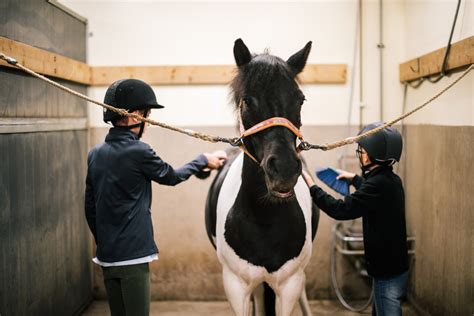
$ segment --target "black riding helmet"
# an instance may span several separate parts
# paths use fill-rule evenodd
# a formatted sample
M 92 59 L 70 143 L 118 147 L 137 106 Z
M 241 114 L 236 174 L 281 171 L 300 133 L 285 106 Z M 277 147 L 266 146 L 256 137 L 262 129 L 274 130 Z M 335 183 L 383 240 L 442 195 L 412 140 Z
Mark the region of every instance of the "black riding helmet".
M 376 133 L 358 140 L 357 142 L 368 154 L 372 162 L 376 164 L 386 164 L 391 165 L 400 160 L 403 146 L 403 141 L 401 135 L 396 128 L 389 126 Z M 377 122 L 365 126 L 359 133 L 359 135 L 368 131 L 376 128 L 384 124 L 383 122 Z
M 157 109 L 165 107 L 157 103 L 156 97 L 151 87 L 146 83 L 140 80 L 134 79 L 123 79 L 117 81 L 110 85 L 105 94 L 104 103 L 115 107 L 125 109 L 131 112 L 136 110 L 156 108 Z M 113 122 L 123 117 L 115 112 L 104 108 L 103 117 L 104 122 Z

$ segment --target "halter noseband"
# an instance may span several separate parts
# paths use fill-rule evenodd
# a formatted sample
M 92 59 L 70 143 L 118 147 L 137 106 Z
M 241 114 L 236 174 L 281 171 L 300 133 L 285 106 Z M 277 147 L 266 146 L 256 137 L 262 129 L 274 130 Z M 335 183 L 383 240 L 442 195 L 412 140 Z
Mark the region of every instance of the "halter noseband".
M 240 127 L 241 135 L 238 140 L 240 149 L 250 158 L 255 162 L 260 165 L 260 163 L 247 149 L 244 143 L 244 139 L 249 136 L 260 132 L 266 129 L 277 126 L 281 126 L 285 127 L 291 131 L 301 142 L 299 146 L 297 146 L 297 152 L 301 152 L 301 145 L 305 143 L 301 132 L 293 123 L 286 118 L 282 117 L 274 117 L 270 118 L 258 123 L 246 130 L 244 130 L 242 120 L 240 116 Z M 241 103 L 246 101 L 241 100 Z

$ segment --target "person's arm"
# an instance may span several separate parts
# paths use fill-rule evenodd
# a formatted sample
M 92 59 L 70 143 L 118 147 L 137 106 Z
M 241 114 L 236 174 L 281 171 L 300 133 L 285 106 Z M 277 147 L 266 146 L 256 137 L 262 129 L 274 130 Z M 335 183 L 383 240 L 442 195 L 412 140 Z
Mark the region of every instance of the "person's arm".
M 92 183 L 90 178 L 89 171 L 88 172 L 86 178 L 85 202 L 85 214 L 88 225 L 94 237 L 96 243 L 97 245 L 96 222 L 96 211 L 95 200 Z M 91 154 L 89 154 L 88 159 L 88 166 L 91 158 Z
M 316 205 L 332 218 L 339 220 L 346 220 L 358 218 L 364 216 L 369 209 L 373 208 L 372 204 L 374 203 L 377 192 L 376 186 L 369 182 L 364 182 L 361 187 L 357 191 L 350 195 L 345 197 L 344 200 L 335 198 L 328 194 L 314 183 L 311 178 L 304 174 L 303 175 L 305 180 L 310 188 L 310 192 L 313 200 Z
M 358 175 L 354 175 L 354 176 L 351 181 L 350 184 L 351 184 L 357 189 L 359 189 L 361 187 L 363 182 L 363 178 L 362 177 Z
M 207 167 L 212 169 L 216 169 L 222 165 L 226 158 L 215 154 L 201 154 L 190 162 L 179 168 L 175 169 L 170 165 L 162 160 L 149 146 L 146 151 L 141 165 L 142 171 L 148 178 L 161 184 L 173 186 L 178 184 L 183 181 L 187 180 L 190 176 L 201 171 Z
M 344 200 L 335 198 L 328 194 L 316 185 L 313 185 L 310 189 L 311 195 L 315 204 L 331 217 L 338 220 L 346 220 L 358 218 L 364 216 L 370 208 L 371 203 L 371 198 L 367 191 L 374 189 L 370 188 L 370 184 L 367 184 L 366 187 L 362 187 L 351 195 L 345 197 Z

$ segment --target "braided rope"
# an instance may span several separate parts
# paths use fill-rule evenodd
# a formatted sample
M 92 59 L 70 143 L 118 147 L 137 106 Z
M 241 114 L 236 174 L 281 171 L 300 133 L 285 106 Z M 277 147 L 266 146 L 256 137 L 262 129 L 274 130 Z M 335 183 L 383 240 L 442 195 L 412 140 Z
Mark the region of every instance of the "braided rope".
M 119 114 L 122 116 L 132 117 L 140 121 L 144 122 L 177 132 L 209 142 L 222 142 L 227 143 L 233 146 L 240 146 L 241 142 L 241 137 L 228 138 L 206 134 L 188 129 L 184 129 L 172 126 L 152 119 L 146 118 L 137 114 L 128 112 L 127 110 L 114 107 L 92 99 L 78 92 L 66 87 L 39 74 L 22 65 L 12 58 L 0 52 L 0 59 L 1 59 L 33 76 L 42 80 L 53 86 L 89 102 L 96 104 Z M 359 135 L 334 142 L 320 145 L 312 144 L 302 140 L 297 149 L 301 150 L 320 149 L 325 151 L 334 149 L 345 145 L 352 144 L 363 138 L 379 132 L 381 130 L 398 122 L 421 109 L 439 97 L 456 84 L 462 79 L 474 68 L 474 64 L 471 64 L 459 77 L 435 95 L 421 105 L 397 118 L 376 128 Z
M 223 142 L 228 143 L 234 146 L 238 145 L 238 138 L 227 138 L 205 134 L 188 129 L 184 129 L 172 126 L 152 119 L 146 118 L 140 115 L 133 113 L 129 113 L 126 109 L 117 108 L 90 98 L 82 94 L 45 77 L 22 65 L 12 58 L 7 56 L 0 52 L 0 58 L 22 70 L 29 74 L 42 80 L 53 86 L 89 102 L 96 104 L 119 114 L 122 116 L 132 117 L 140 121 L 144 122 L 177 132 L 206 141 L 215 143 L 218 142 Z
M 438 98 L 461 80 L 474 68 L 474 64 L 471 64 L 462 74 L 451 83 L 432 97 L 419 106 L 395 119 L 384 124 L 376 128 L 354 137 L 349 137 L 345 139 L 331 143 L 327 143 L 322 145 L 313 145 L 305 142 L 303 146 L 302 150 L 317 149 L 321 149 L 325 151 L 334 149 L 345 145 L 352 144 L 363 138 L 367 137 L 376 133 L 400 121 L 423 108 Z

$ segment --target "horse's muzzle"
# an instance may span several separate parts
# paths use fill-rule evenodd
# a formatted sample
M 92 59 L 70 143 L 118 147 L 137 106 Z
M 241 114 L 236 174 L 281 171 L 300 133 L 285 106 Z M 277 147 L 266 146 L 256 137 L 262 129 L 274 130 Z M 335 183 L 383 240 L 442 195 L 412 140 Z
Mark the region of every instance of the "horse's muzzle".
M 271 195 L 280 199 L 285 199 L 293 197 L 295 194 L 294 190 L 292 188 L 291 190 L 287 192 L 271 191 L 270 192 Z

